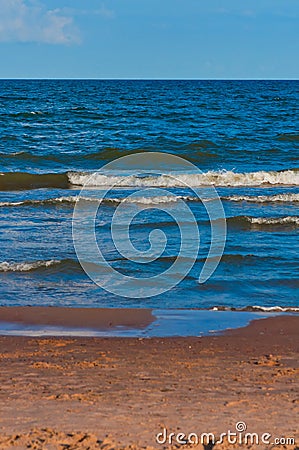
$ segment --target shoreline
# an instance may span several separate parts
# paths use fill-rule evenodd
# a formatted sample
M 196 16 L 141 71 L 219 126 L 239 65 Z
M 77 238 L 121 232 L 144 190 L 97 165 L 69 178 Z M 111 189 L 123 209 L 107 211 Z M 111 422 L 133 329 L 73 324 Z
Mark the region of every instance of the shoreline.
M 36 307 L 26 306 L 24 307 L 0 307 L 0 336 L 29 336 L 33 337 L 46 336 L 57 337 L 61 336 L 74 337 L 129 337 L 133 338 L 178 337 L 207 336 L 221 334 L 227 330 L 245 327 L 254 320 L 274 317 L 278 315 L 298 315 L 295 311 L 290 312 L 276 311 L 243 310 L 233 311 L 214 308 L 209 310 L 197 309 L 162 309 L 130 308 L 81 308 L 59 307 Z
M 259 433 L 269 432 L 274 437 L 296 437 L 298 443 L 297 419 L 298 415 L 299 361 L 298 354 L 299 316 L 283 315 L 254 321 L 247 327 L 227 331 L 218 336 L 151 338 L 111 338 L 89 337 L 65 338 L 0 336 L 0 358 L 1 362 L 0 385 L 0 448 L 26 448 L 27 442 L 44 442 L 35 449 L 42 449 L 45 442 L 58 450 L 60 443 L 69 442 L 69 449 L 82 448 L 99 448 L 118 449 L 133 445 L 137 448 L 148 446 L 163 449 L 155 441 L 155 436 L 165 428 L 170 432 L 210 432 L 219 435 L 229 429 L 234 430 L 236 422 L 245 421 L 248 431 Z M 214 446 L 215 450 L 235 447 L 225 443 Z M 297 445 L 289 445 L 283 448 L 294 450 Z M 259 445 L 259 449 L 271 447 Z M 236 448 L 256 448 L 245 446 Z

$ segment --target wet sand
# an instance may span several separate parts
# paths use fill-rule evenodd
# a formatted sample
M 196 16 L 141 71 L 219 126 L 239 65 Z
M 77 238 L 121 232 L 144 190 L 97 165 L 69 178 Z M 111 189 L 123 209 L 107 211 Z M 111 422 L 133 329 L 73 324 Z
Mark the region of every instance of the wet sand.
M 202 449 L 249 448 L 279 448 L 296 449 L 296 443 L 284 446 L 271 445 L 275 438 L 297 438 L 298 446 L 299 338 L 299 316 L 278 316 L 272 318 L 255 321 L 245 328 L 230 331 L 221 336 L 195 338 L 62 338 L 0 337 L 0 449 L 70 449 L 125 448 L 132 444 L 134 448 L 148 447 L 163 448 L 168 446 L 168 442 L 160 446 L 156 441 L 156 435 L 165 428 L 169 432 L 200 435 L 204 432 L 214 433 L 217 437 L 228 430 L 236 431 L 236 422 L 246 422 L 248 432 L 271 433 L 270 443 L 256 446 L 224 443 L 214 445 L 197 446 Z M 180 446 L 172 440 L 172 446 Z
M 154 318 L 150 309 L 92 308 L 78 308 L 56 307 L 0 307 L 0 322 L 15 323 L 19 323 L 25 325 L 48 325 L 57 327 L 74 328 L 107 329 L 119 326 L 139 328 L 145 327 L 152 323 Z

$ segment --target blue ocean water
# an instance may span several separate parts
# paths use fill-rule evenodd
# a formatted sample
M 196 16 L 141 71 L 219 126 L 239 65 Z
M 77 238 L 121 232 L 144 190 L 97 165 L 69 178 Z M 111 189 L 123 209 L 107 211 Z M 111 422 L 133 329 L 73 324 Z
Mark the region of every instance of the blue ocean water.
M 267 308 L 275 306 L 298 307 L 299 153 L 299 81 L 178 81 L 0 80 L 0 261 L 1 305 L 50 305 L 106 307 L 209 308 L 216 306 L 240 308 L 257 305 Z M 96 220 L 95 235 L 106 259 L 119 273 L 146 279 L 137 294 L 132 288 L 127 297 L 115 295 L 98 286 L 86 275 L 78 261 L 72 238 L 72 226 L 74 205 L 82 187 L 89 177 L 107 163 L 122 156 L 155 151 L 152 161 L 153 167 L 160 164 L 158 152 L 179 156 L 191 162 L 202 171 L 201 175 L 188 172 L 179 174 L 175 183 L 169 178 L 170 167 L 163 167 L 164 175 L 156 176 L 149 172 L 136 177 L 127 166 L 99 175 L 87 194 L 87 205 L 110 187 Z M 180 230 L 173 216 L 178 211 L 179 199 L 187 204 L 193 213 L 200 231 L 201 243 L 195 263 L 187 276 L 169 291 L 154 297 L 147 297 L 147 278 L 165 271 L 172 265 L 180 251 Z M 196 197 L 191 188 L 197 189 L 214 185 L 222 201 L 227 223 L 227 241 L 220 264 L 209 280 L 202 284 L 198 282 L 199 274 L 207 257 L 211 238 L 211 225 L 204 206 Z M 167 239 L 165 250 L 155 261 L 134 262 L 119 253 L 111 237 L 111 225 L 115 211 L 121 203 L 127 212 L 133 207 L 136 214 L 130 228 L 131 243 L 141 252 L 148 252 L 150 231 L 162 229 Z M 158 195 L 147 191 L 152 187 L 167 190 L 167 195 Z M 123 199 L 132 194 L 135 200 L 131 203 L 122 203 Z M 103 267 L 102 276 L 109 284 L 109 278 Z M 189 242 L 191 249 L 193 236 L 190 231 Z M 188 219 L 183 226 L 188 230 Z

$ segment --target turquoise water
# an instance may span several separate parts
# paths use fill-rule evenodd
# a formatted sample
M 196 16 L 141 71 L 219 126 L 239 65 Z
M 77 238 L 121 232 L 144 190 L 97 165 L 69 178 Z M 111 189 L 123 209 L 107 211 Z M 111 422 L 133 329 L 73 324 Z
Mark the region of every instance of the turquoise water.
M 104 307 L 209 308 L 220 305 L 229 308 L 244 308 L 250 305 L 292 307 L 298 306 L 299 152 L 299 82 L 292 81 L 39 81 L 0 80 L 0 261 L 1 305 L 51 305 Z M 127 290 L 128 297 L 115 295 L 96 285 L 84 272 L 75 253 L 72 235 L 73 210 L 78 194 L 90 175 L 115 158 L 139 152 L 162 152 L 186 158 L 202 171 L 200 177 L 192 172 L 180 172 L 175 183 L 169 178 L 170 167 L 162 166 L 162 176 L 145 171 L 140 176 L 132 175 L 131 167 L 121 166 L 118 171 L 102 173 L 87 193 L 89 206 L 109 187 L 108 192 L 97 216 L 95 231 L 97 240 L 107 261 L 122 274 L 146 279 L 137 294 L 132 287 Z M 180 230 L 172 215 L 179 210 L 179 199 L 188 205 L 196 220 L 201 240 L 195 263 L 190 271 L 175 287 L 158 296 L 147 297 L 148 287 L 146 278 L 164 272 L 172 265 L 180 251 Z M 136 215 L 130 227 L 130 235 L 133 245 L 141 252 L 148 252 L 150 231 L 159 228 L 166 234 L 167 244 L 162 254 L 154 261 L 133 261 L 118 253 L 111 236 L 111 224 L 113 215 L 121 200 L 131 194 L 137 196 L 133 204 L 123 204 L 126 213 L 132 207 Z M 205 208 L 193 192 L 204 186 L 215 187 L 221 199 L 227 220 L 227 241 L 221 262 L 208 281 L 199 285 L 198 278 L 208 253 L 211 237 L 210 222 Z M 158 195 L 144 190 L 152 187 L 167 190 L 166 195 Z M 102 277 L 109 284 L 109 275 L 99 266 Z M 153 168 L 160 167 L 160 159 L 152 157 Z M 183 216 L 182 221 L 188 234 L 189 221 Z M 192 234 L 189 230 L 189 244 L 192 251 Z M 180 273 L 172 275 L 179 280 Z M 162 204 L 164 211 L 157 207 Z

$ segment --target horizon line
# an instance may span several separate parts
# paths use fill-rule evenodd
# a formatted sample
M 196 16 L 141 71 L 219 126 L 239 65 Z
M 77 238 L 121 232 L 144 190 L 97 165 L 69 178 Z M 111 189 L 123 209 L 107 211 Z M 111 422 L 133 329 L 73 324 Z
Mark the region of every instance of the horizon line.
M 169 78 L 163 77 L 159 78 L 153 77 L 145 78 L 147 77 L 110 77 L 112 78 L 106 77 L 101 78 L 93 77 L 33 77 L 0 77 L 0 80 L 65 80 L 77 80 L 86 81 L 90 80 L 97 81 L 299 81 L 299 78 L 294 78 L 280 77 L 282 78 L 268 77 L 263 78 L 261 77 L 250 77 L 246 78 L 238 77 L 226 77 L 196 78 L 189 77 L 181 78 Z

